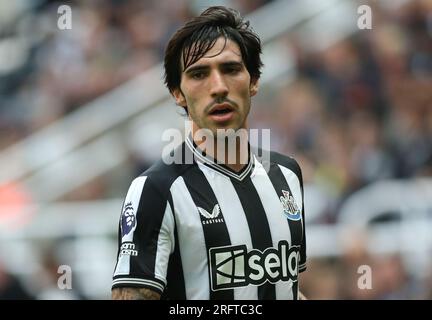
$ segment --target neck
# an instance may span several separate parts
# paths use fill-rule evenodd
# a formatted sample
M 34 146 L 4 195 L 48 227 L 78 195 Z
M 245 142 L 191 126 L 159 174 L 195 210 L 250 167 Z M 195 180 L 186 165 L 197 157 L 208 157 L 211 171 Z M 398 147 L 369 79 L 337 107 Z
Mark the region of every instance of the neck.
M 249 159 L 249 150 L 248 137 L 246 129 L 240 129 L 235 134 L 223 137 L 212 138 L 208 139 L 204 137 L 196 137 L 197 135 L 193 134 L 193 140 L 199 149 L 203 150 L 206 154 L 214 159 L 218 164 L 222 164 L 237 172 L 241 171 L 248 163 Z

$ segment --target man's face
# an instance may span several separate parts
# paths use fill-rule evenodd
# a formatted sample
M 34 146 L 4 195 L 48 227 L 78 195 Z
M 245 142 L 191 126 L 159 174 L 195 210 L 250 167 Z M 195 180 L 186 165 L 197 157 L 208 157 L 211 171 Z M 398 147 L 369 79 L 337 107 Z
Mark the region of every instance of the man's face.
M 212 48 L 201 58 L 182 72 L 180 89 L 174 89 L 173 94 L 178 105 L 188 107 L 189 118 L 193 123 L 194 133 L 197 129 L 204 128 L 210 129 L 215 135 L 217 129 L 235 129 L 246 128 L 246 120 L 250 109 L 251 97 L 257 93 L 258 87 L 257 81 L 251 80 L 250 75 L 243 62 L 239 47 L 234 41 L 220 37 Z

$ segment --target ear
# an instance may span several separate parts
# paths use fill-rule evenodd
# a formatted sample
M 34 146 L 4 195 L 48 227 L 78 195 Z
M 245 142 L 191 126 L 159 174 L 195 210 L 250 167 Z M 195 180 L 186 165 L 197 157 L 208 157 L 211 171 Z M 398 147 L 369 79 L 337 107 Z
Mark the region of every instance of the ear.
M 258 79 L 251 79 L 250 88 L 250 95 L 251 97 L 257 94 L 259 86 L 259 82 Z
M 177 105 L 180 106 L 185 107 L 187 105 L 186 100 L 183 94 L 180 89 L 181 88 L 175 88 L 177 89 L 173 89 L 172 94 L 174 97 Z

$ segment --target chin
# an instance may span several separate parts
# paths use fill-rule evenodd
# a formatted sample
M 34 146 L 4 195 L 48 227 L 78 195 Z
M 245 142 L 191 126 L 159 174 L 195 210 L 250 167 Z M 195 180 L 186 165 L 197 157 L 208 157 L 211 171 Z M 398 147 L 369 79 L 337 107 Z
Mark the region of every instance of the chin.
M 242 128 L 238 126 L 234 126 L 230 125 L 231 126 L 225 126 L 219 127 L 213 130 L 212 130 L 215 135 L 217 135 L 217 129 L 224 130 L 224 131 L 221 136 L 217 136 L 217 138 L 224 138 L 233 136 L 237 135 L 238 130 L 239 130 Z

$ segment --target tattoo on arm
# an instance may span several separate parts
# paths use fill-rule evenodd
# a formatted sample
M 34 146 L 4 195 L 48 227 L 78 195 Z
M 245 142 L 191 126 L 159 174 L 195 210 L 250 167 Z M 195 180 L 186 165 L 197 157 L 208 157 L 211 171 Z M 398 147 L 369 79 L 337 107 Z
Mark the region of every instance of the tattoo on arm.
M 144 288 L 115 288 L 113 289 L 112 290 L 112 300 L 159 300 L 161 295 L 157 292 L 150 289 Z

